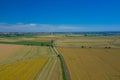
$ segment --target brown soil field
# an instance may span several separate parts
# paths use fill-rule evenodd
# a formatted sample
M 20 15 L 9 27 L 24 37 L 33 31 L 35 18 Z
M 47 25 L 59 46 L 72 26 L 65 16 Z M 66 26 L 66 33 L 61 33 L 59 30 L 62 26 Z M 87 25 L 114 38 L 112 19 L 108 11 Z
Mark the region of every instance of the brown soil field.
M 120 80 L 120 49 L 98 49 L 90 48 L 92 49 L 86 48 L 66 48 L 58 47 L 58 49 L 63 56 L 67 65 L 68 69 L 70 74 L 71 80 Z
M 3 60 L 7 59 L 6 58 L 20 50 L 20 49 L 24 47 L 25 46 L 18 45 L 14 45 L 4 44 L 0 44 L 0 62 Z

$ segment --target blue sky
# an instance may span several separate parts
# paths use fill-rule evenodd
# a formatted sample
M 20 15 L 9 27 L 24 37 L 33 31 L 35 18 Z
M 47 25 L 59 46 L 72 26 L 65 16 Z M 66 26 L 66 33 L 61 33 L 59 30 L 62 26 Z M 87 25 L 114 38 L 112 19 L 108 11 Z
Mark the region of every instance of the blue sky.
M 35 32 L 43 31 L 47 32 L 54 31 L 54 32 L 69 31 L 120 31 L 120 0 L 0 0 L 0 32 L 16 32 L 14 31 L 21 32 L 30 32 L 28 31 Z

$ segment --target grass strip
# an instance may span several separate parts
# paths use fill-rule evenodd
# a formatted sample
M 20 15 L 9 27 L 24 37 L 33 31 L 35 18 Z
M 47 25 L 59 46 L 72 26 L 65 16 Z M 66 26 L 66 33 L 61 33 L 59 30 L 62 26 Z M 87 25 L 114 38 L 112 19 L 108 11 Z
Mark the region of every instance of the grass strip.
M 36 41 L 22 41 L 10 42 L 0 41 L 1 44 L 14 44 L 23 45 L 27 45 L 40 46 L 51 46 L 52 45 L 51 42 L 47 41 L 40 41 L 42 42 Z
M 61 65 L 62 70 L 63 80 L 70 80 L 70 76 L 69 75 L 68 70 L 63 57 L 57 49 L 55 45 L 52 46 L 54 47 L 52 47 L 56 53 L 57 56 L 59 57 Z

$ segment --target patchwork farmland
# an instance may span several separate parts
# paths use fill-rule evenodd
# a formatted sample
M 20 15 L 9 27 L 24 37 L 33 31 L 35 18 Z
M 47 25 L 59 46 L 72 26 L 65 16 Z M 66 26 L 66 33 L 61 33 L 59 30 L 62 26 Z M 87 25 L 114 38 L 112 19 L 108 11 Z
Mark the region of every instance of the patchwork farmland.
M 19 36 L 11 37 L 4 37 L 0 38 L 0 80 L 120 80 L 120 62 L 119 64 L 120 58 L 120 36 L 118 35 L 111 35 L 105 36 L 96 34 L 88 35 L 87 36 L 83 34 L 58 34 L 52 35 L 46 34 L 44 35 L 29 36 L 25 36 L 17 37 Z
M 119 47 L 120 41 L 120 37 L 118 36 L 89 36 L 75 35 L 72 35 L 62 38 L 61 39 L 56 41 L 57 48 L 60 53 L 61 53 L 65 60 L 65 62 L 67 65 L 71 80 L 120 80 L 120 46 Z
M 57 57 L 55 52 L 49 47 L 33 46 L 23 46 L 2 44 L 0 46 L 0 52 L 1 50 L 0 54 L 3 58 L 0 59 L 0 80 L 35 80 L 33 79 L 40 80 L 52 80 L 50 79 L 55 80 L 62 80 L 62 75 L 60 63 L 59 59 Z M 7 48 L 9 49 L 6 49 Z

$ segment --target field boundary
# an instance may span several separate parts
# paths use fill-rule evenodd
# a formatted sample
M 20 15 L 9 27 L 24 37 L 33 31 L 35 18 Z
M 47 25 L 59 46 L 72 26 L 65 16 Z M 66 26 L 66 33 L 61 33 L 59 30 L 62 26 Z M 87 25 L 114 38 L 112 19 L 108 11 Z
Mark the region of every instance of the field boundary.
M 82 49 L 89 49 L 87 48 L 92 49 L 120 49 L 119 47 L 117 47 L 105 48 L 107 46 L 101 47 L 94 47 L 90 46 L 92 47 L 87 46 L 86 48 L 86 46 Z M 55 47 L 66 48 L 83 48 L 80 46 L 57 46 Z
M 68 69 L 64 59 L 60 52 L 58 51 L 54 43 L 53 42 L 53 47 L 52 47 L 58 57 L 59 57 L 61 65 L 63 77 L 63 80 L 71 80 L 70 77 Z
M 0 44 L 13 44 L 20 45 L 24 45 L 37 46 L 51 46 L 51 42 L 49 41 L 20 41 L 10 42 L 0 41 Z

